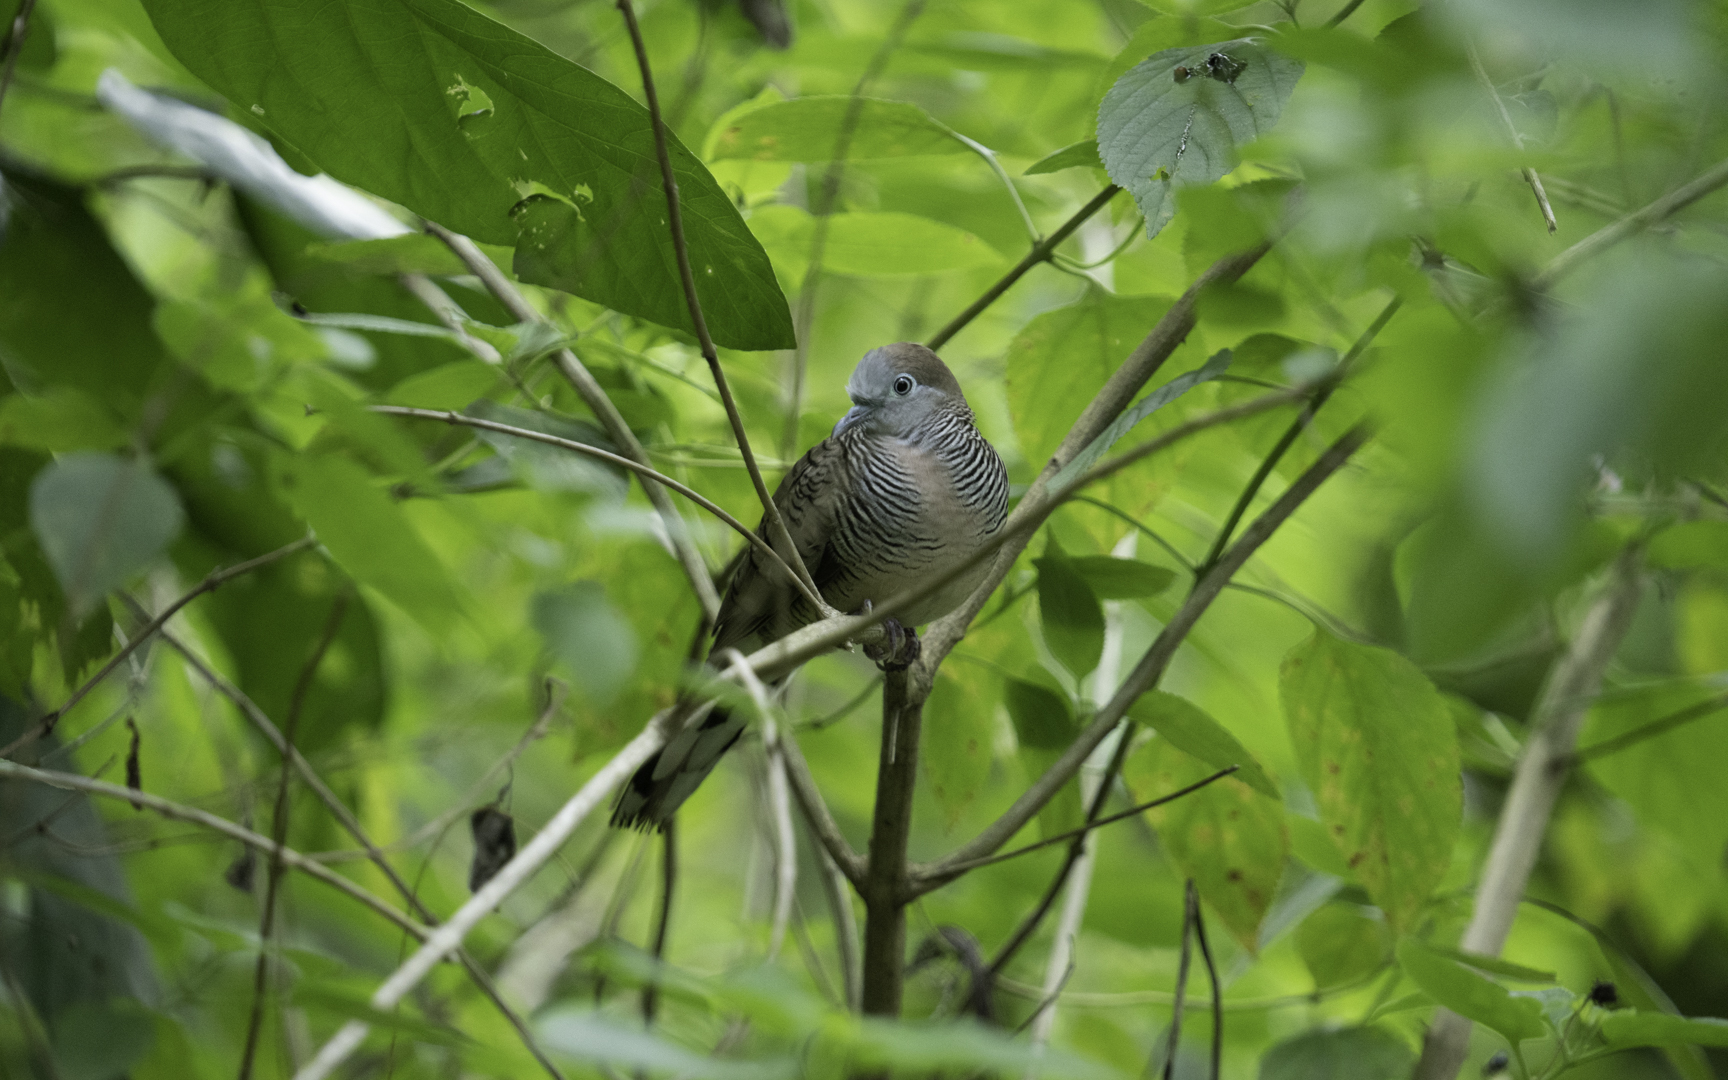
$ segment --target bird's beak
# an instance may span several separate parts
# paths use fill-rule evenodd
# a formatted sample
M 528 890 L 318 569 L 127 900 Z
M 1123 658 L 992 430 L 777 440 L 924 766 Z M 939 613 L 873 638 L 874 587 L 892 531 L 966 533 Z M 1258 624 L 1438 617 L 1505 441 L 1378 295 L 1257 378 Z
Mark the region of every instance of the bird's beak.
M 832 435 L 837 436 L 865 419 L 872 410 L 872 406 L 865 404 L 856 404 L 840 420 L 833 429 Z

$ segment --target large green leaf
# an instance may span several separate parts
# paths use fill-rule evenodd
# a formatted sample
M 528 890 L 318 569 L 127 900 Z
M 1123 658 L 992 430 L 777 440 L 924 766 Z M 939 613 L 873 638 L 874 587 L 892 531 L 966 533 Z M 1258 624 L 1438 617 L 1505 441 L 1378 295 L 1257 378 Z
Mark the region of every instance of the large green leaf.
M 1170 306 L 1171 300 L 1161 297 L 1120 297 L 1094 288 L 1074 304 L 1040 314 L 1025 325 L 1010 343 L 1005 364 L 1009 408 L 1024 456 L 1039 468 L 1051 455 L 1087 404 Z
M 706 156 L 711 160 L 740 159 L 768 161 L 825 162 L 833 159 L 852 99 L 845 96 L 814 96 L 769 103 L 727 114 L 709 135 Z M 865 98 L 857 103 L 859 109 L 848 148 L 848 159 L 867 159 L 969 152 L 967 147 L 951 131 L 914 103 Z
M 1296 948 L 1319 989 L 1351 983 L 1378 970 L 1390 960 L 1393 938 L 1383 919 L 1370 910 L 1336 902 L 1323 906 L 1304 919 L 1296 931 Z
M 1538 1038 L 1546 1033 L 1541 1002 L 1531 997 L 1513 995 L 1493 981 L 1458 963 L 1434 952 L 1415 939 L 1406 939 L 1398 946 L 1397 957 L 1406 975 L 1434 1000 L 1463 1016 L 1492 1028 L 1515 1044 L 1525 1039 Z
M 1312 1030 L 1292 1037 L 1271 1047 L 1261 1058 L 1258 1080 L 1405 1080 L 1413 1063 L 1414 1055 L 1405 1043 L 1389 1032 L 1376 1028 L 1348 1028 L 1340 1030 Z
M 1284 865 L 1288 846 L 1280 804 L 1226 778 L 1145 813 L 1147 820 L 1157 829 L 1166 852 L 1184 875 L 1194 879 L 1202 897 L 1217 911 L 1227 929 L 1249 952 L 1257 952 L 1259 927 L 1273 899 Z M 1136 751 L 1124 768 L 1124 776 L 1137 802 L 1165 795 L 1203 779 L 1217 770 L 1209 762 L 1183 752 L 1170 740 L 1155 739 Z
M 1038 573 L 1037 585 L 1041 626 L 1045 641 L 1052 653 L 1078 681 L 1097 667 L 1102 654 L 1105 626 L 1101 605 L 1084 578 L 1052 538 L 1043 557 L 1033 561 Z
M 361 583 L 372 586 L 435 633 L 442 630 L 458 607 L 458 594 L 449 575 L 409 519 L 364 469 L 347 459 L 331 455 L 281 456 L 272 472 L 278 489 L 312 528 L 336 562 Z
M 192 71 L 333 175 L 486 243 L 516 245 L 516 272 L 526 280 L 562 289 L 626 313 L 685 330 L 692 328 L 673 259 L 649 114 L 622 89 L 455 0 L 344 0 L 313 6 L 290 0 L 148 0 L 147 9 L 167 45 Z M 773 349 L 793 345 L 790 316 L 765 255 L 726 196 L 693 154 L 668 135 L 698 291 L 714 340 L 737 349 Z
M 1410 661 L 1389 650 L 1347 643 L 1319 629 L 1308 641 L 1292 650 L 1282 666 L 1281 694 L 1289 730 L 1307 783 L 1313 788 L 1321 819 L 1340 852 L 1397 931 L 1412 926 L 1424 902 L 1447 870 L 1460 826 L 1461 786 L 1455 730 L 1443 699 L 1426 677 Z
M 1283 799 L 1279 790 L 1253 756 L 1232 734 L 1210 715 L 1186 699 L 1163 691 L 1149 691 L 1130 705 L 1129 714 L 1136 721 L 1153 729 L 1163 738 L 1187 754 L 1208 765 L 1214 771 L 1236 766 L 1235 779 L 1275 801 Z
M 37 474 L 30 491 L 30 521 L 41 549 L 55 572 L 72 612 L 79 617 L 90 611 L 108 592 L 151 563 L 180 532 L 185 515 L 173 488 L 142 461 L 106 454 L 80 453 L 61 457 Z
M 822 265 L 827 272 L 866 277 L 885 277 L 934 274 L 1000 264 L 1001 254 L 972 233 L 928 218 L 897 212 L 852 212 L 829 215 Z M 812 249 L 817 220 L 804 210 L 778 204 L 753 211 L 749 224 L 781 272 L 795 278 L 803 275 Z
M 1098 152 L 1113 181 L 1130 191 L 1146 219 L 1148 236 L 1155 236 L 1176 212 L 1170 196 L 1178 186 L 1203 185 L 1221 178 L 1236 166 L 1236 148 L 1271 130 L 1303 71 L 1303 63 L 1267 49 L 1253 38 L 1171 49 L 1153 54 L 1122 76 L 1105 96 L 1098 112 Z
M 1073 557 L 1070 563 L 1090 587 L 1095 596 L 1100 600 L 1143 599 L 1157 595 L 1166 590 L 1175 580 L 1175 572 L 1167 568 L 1131 559 L 1099 555 Z

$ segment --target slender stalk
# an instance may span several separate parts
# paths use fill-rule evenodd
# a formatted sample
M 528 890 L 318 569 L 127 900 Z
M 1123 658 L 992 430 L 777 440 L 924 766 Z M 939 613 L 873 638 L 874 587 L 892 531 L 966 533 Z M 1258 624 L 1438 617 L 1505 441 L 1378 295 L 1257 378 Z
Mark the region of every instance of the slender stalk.
M 1208 974 L 1211 989 L 1212 1025 L 1210 1068 L 1210 1080 L 1220 1080 L 1223 1043 L 1223 1013 L 1222 990 L 1218 970 L 1206 936 L 1203 913 L 1195 884 L 1191 878 L 1188 887 L 1194 891 L 1193 908 L 1195 937 L 1200 949 Z
M 393 1009 L 413 987 L 419 984 L 445 955 L 458 948 L 468 932 L 531 877 L 561 847 L 587 815 L 602 805 L 613 789 L 665 745 L 669 733 L 683 718 L 672 708 L 657 714 L 647 726 L 576 792 L 513 859 L 445 923 L 430 934 L 423 945 L 384 982 L 369 999 L 374 1010 Z M 294 1080 L 324 1080 L 362 1043 L 371 1025 L 361 1021 L 350 1021 L 322 1046 L 314 1058 L 297 1072 Z
M 290 812 L 289 794 L 295 738 L 307 693 L 317 669 L 335 638 L 347 609 L 350 594 L 344 591 L 337 594 L 320 638 L 301 670 L 291 694 L 290 706 L 283 729 L 282 761 L 272 820 L 272 851 L 268 865 L 267 880 L 259 931 L 259 953 L 255 963 L 252 1002 L 243 1052 L 238 1072 L 239 1080 L 250 1080 L 261 1030 L 270 954 L 270 942 L 274 932 L 277 893 L 283 869 L 280 853 L 286 841 Z
M 650 951 L 656 961 L 663 962 L 677 880 L 676 815 L 667 818 L 661 827 L 662 851 L 662 889 Z M 642 1014 L 645 1027 L 652 1027 L 658 1014 L 658 979 L 651 979 L 642 991 Z
M 862 1013 L 896 1018 L 900 1015 L 905 949 L 906 858 L 924 701 L 912 695 L 906 670 L 887 672 L 884 690 L 883 725 L 875 805 L 866 876 L 859 889 L 867 906 L 863 966 Z
M 1498 956 L 1510 931 L 1556 801 L 1567 777 L 1568 765 L 1583 719 L 1601 684 L 1605 670 L 1629 628 L 1641 593 L 1642 550 L 1635 544 L 1619 556 L 1568 648 L 1556 661 L 1531 716 L 1531 731 L 1501 812 L 1476 892 L 1472 917 L 1458 945 L 1462 950 L 1490 957 Z M 1418 1080 L 1449 1080 L 1456 1075 L 1468 1049 L 1470 1020 L 1441 1009 L 1428 1030 L 1422 1056 L 1413 1075 Z
M 824 847 L 817 850 L 820 872 L 819 877 L 834 925 L 840 962 L 844 1001 L 848 1010 L 856 1012 L 861 1006 L 861 941 L 848 880 Z
M 1216 563 L 1245 512 L 1264 483 L 1278 463 L 1328 400 L 1358 359 L 1401 306 L 1403 300 L 1395 295 L 1384 307 L 1367 329 L 1358 337 L 1330 377 L 1322 381 L 1302 413 L 1295 419 L 1262 462 L 1238 498 L 1207 555 L 1196 572 L 1202 573 Z
M 1184 1006 L 1191 959 L 1191 935 L 1198 908 L 1198 897 L 1194 880 L 1190 877 L 1185 884 L 1181 947 L 1173 1008 L 1165 1050 L 1165 1059 L 1162 1072 L 1163 1080 L 1173 1080 L 1182 1023 L 1185 1010 Z
M 3 106 L 5 96 L 9 88 L 29 30 L 30 19 L 37 0 L 22 0 L 12 23 L 8 39 L 8 46 L 0 72 L 0 106 Z
M 1525 148 L 1525 138 L 1517 129 L 1499 92 L 1483 66 L 1475 46 L 1471 44 L 1468 48 L 1468 56 L 1474 73 L 1492 100 L 1514 146 L 1521 151 Z M 1532 189 L 1549 234 L 1557 232 L 1557 224 L 1550 204 L 1540 178 L 1532 167 L 1523 167 L 1520 173 Z
M 499 423 L 447 410 L 435 410 L 401 406 L 373 405 L 368 410 L 381 414 L 431 420 L 495 432 L 559 447 L 636 473 L 678 493 L 714 515 L 784 570 L 797 588 L 813 603 L 821 605 L 819 596 L 770 545 L 738 519 L 693 489 L 641 462 L 583 443 L 524 428 Z
M 1570 756 L 1570 764 L 1576 765 L 1618 752 L 1638 743 L 1661 735 L 1690 722 L 1713 714 L 1728 707 L 1728 692 L 1680 710 L 1623 734 L 1575 752 Z
M 742 653 L 734 648 L 725 651 L 731 666 L 748 690 L 756 707 L 762 727 L 762 736 L 766 754 L 768 801 L 776 842 L 776 885 L 767 958 L 770 962 L 777 958 L 790 923 L 795 895 L 797 865 L 784 751 L 781 744 L 775 712 L 772 708 L 767 688 L 750 668 Z
M 834 150 L 824 174 L 812 212 L 814 223 L 806 272 L 800 284 L 794 319 L 795 342 L 791 386 L 781 451 L 783 457 L 790 458 L 796 453 L 799 440 L 799 424 L 816 299 L 816 286 L 823 272 L 823 263 L 833 207 L 838 195 L 850 147 L 865 102 L 864 91 L 877 77 L 925 5 L 926 0 L 907 0 L 892 26 L 851 91 L 846 112 L 836 135 Z
M 833 862 L 837 871 L 854 886 L 861 886 L 867 869 L 865 857 L 854 851 L 831 816 L 791 732 L 781 732 L 780 740 L 793 793 L 808 827 Z
M 1556 256 L 1530 281 L 1533 288 L 1546 289 L 1584 262 L 1628 237 L 1666 218 L 1728 184 L 1728 160 L 1724 160 L 1690 182 L 1593 233 Z
M 648 468 L 648 455 L 603 388 L 571 349 L 563 347 L 551 354 L 558 368 L 599 421 L 609 438 L 633 461 Z M 658 483 L 643 482 L 643 491 L 665 524 L 675 552 L 709 620 L 716 618 L 721 603 L 705 561 L 692 543 L 689 527 Z M 444 243 L 518 321 L 543 323 L 547 321 L 529 304 L 517 288 L 470 239 L 427 220 L 425 229 Z
M 671 240 L 689 313 L 702 354 L 709 367 L 751 481 L 762 504 L 770 538 L 776 546 L 783 546 L 785 559 L 795 572 L 794 579 L 808 587 L 809 594 L 820 596 L 766 486 L 752 450 L 740 414 L 705 321 L 692 270 L 683 226 L 681 204 L 645 43 L 630 0 L 617 0 L 617 7 L 624 17 L 635 51 L 652 122 L 656 152 L 666 197 Z M 818 600 L 818 610 L 827 613 L 832 609 Z
M 1057 247 L 1085 222 L 1106 205 L 1122 189 L 1111 183 L 1047 237 L 1035 244 L 1025 257 L 975 301 L 929 339 L 927 346 L 933 350 L 938 350 L 1003 294 L 1033 267 L 1052 258 Z
M 262 852 L 274 852 L 278 848 L 272 839 L 200 809 L 175 802 L 147 792 L 135 792 L 126 787 L 67 772 L 37 769 L 0 759 L 0 779 L 32 782 L 59 789 L 97 795 L 138 805 L 167 819 L 185 822 L 216 832 Z M 403 915 L 378 896 L 293 849 L 282 847 L 281 852 L 282 863 L 348 895 L 418 940 L 426 940 L 432 932 L 429 928 Z
M 0 750 L 0 758 L 10 757 L 14 752 L 51 733 L 60 719 L 75 706 L 182 608 L 201 595 L 213 591 L 229 581 L 313 545 L 316 541 L 311 537 L 306 537 L 269 553 L 225 569 L 212 572 L 196 586 L 176 600 L 132 636 L 114 656 L 72 693 L 65 703 L 43 716 L 36 725 Z

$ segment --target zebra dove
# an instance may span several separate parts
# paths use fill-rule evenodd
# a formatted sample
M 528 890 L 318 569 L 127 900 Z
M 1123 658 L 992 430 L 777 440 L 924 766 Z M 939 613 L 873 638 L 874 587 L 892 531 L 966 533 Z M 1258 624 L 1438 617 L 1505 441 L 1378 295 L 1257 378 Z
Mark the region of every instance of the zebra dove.
M 1002 461 L 978 430 L 957 380 L 936 354 L 919 344 L 897 343 L 872 350 L 863 357 L 846 385 L 853 405 L 827 438 L 807 452 L 787 474 L 772 497 L 819 591 L 829 606 L 848 613 L 938 579 L 972 556 L 1004 525 L 1009 484 Z M 641 767 L 621 792 L 612 817 L 614 826 L 661 827 L 743 732 L 744 720 L 717 706 L 701 722 L 688 726 Z M 731 647 L 749 652 L 819 619 L 819 612 L 759 550 L 750 546 L 730 585 L 718 617 L 710 660 Z M 899 612 L 897 621 L 909 627 L 929 622 L 958 607 L 989 569 L 986 561 Z

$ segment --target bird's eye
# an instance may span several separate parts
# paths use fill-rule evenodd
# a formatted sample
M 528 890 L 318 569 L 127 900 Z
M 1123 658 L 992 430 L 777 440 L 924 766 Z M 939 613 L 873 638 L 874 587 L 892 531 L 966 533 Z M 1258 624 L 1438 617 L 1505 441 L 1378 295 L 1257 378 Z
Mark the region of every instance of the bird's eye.
M 893 389 L 896 395 L 904 396 L 910 393 L 916 384 L 914 379 L 910 375 L 904 374 L 900 374 L 895 380 L 893 384 Z

